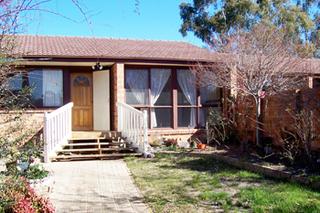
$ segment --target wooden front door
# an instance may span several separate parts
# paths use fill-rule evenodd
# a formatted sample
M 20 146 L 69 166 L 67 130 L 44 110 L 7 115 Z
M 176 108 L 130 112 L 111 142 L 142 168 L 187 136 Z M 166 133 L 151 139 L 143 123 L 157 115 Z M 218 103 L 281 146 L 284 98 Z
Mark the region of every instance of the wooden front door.
M 71 99 L 74 104 L 72 115 L 72 124 L 73 130 L 93 130 L 93 94 L 92 89 L 92 73 L 71 73 Z

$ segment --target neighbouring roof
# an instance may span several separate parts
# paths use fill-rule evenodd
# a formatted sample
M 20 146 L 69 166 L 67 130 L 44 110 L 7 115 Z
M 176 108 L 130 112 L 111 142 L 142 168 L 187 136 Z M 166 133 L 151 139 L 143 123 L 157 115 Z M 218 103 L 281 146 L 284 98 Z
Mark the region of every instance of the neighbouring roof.
M 18 35 L 16 39 L 17 44 L 16 53 L 25 57 L 36 57 L 69 58 L 89 58 L 112 59 L 128 59 L 151 60 L 187 61 L 191 61 L 208 62 L 213 61 L 213 54 L 207 50 L 185 42 L 171 41 L 140 40 L 118 39 L 105 38 L 83 37 L 53 36 L 20 35 Z

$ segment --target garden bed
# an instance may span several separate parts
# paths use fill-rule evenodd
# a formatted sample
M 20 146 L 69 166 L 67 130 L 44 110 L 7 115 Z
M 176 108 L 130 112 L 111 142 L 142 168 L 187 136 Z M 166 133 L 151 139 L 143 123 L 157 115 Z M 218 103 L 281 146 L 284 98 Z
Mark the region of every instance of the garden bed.
M 156 154 L 155 159 L 147 159 L 127 158 L 126 161 L 137 185 L 144 195 L 146 200 L 154 212 L 202 212 L 213 211 L 217 212 L 232 211 L 243 211 L 266 212 L 274 211 L 287 212 L 320 212 L 320 193 L 299 185 L 292 183 L 277 181 L 256 173 L 252 173 L 221 162 L 211 155 L 201 152 L 201 154 L 193 153 L 163 154 Z
M 191 150 L 182 150 L 183 153 L 192 156 L 210 156 L 216 160 L 226 163 L 237 168 L 244 169 L 264 175 L 268 177 L 274 178 L 282 180 L 294 182 L 305 185 L 312 188 L 316 190 L 320 190 L 320 174 L 310 174 L 306 173 L 301 168 L 301 170 L 283 165 L 284 164 L 275 164 L 261 160 L 251 156 L 245 158 L 236 153 L 225 150 L 213 150 L 209 151 Z M 161 153 L 170 154 L 180 154 L 182 151 L 161 151 Z

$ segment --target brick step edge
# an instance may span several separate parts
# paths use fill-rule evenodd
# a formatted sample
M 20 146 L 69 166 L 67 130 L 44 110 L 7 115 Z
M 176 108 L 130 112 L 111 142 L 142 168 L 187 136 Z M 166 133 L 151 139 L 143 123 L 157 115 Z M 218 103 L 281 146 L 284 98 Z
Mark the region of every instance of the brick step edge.
M 243 169 L 264 175 L 264 176 L 274 178 L 276 179 L 289 181 L 294 183 L 298 183 L 302 185 L 304 185 L 316 190 L 320 190 L 320 181 L 311 181 L 311 179 L 310 178 L 292 174 L 292 173 L 275 169 L 257 164 L 255 163 L 250 163 L 246 161 L 244 161 L 240 159 L 218 154 L 214 152 L 202 151 L 204 152 L 187 152 L 165 151 L 160 151 L 157 153 L 168 154 L 182 154 L 194 157 L 198 157 L 205 156 L 211 157 L 218 161 L 228 164 L 237 168 Z

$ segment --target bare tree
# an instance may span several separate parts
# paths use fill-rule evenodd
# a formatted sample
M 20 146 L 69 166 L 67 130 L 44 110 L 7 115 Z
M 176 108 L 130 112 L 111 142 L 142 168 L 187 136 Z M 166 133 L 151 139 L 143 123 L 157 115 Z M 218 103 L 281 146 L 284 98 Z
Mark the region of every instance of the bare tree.
M 224 36 L 217 40 L 215 48 L 220 53 L 214 55 L 215 63 L 197 66 L 192 70 L 199 78 L 199 83 L 202 85 L 214 84 L 216 86 L 230 89 L 236 95 L 251 97 L 255 104 L 256 142 L 260 147 L 260 132 L 262 120 L 261 119 L 261 100 L 266 96 L 270 96 L 299 87 L 305 80 L 304 76 L 310 68 L 308 60 L 303 59 L 295 43 L 287 39 L 286 35 L 281 30 L 261 24 L 256 26 L 251 32 L 239 32 L 230 36 Z M 243 104 L 251 104 L 248 102 Z

